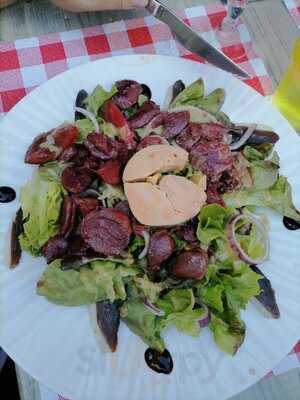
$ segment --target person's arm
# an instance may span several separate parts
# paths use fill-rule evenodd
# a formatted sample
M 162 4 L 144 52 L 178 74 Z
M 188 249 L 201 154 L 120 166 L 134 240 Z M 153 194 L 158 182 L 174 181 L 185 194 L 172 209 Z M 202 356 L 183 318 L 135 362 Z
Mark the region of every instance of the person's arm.
M 111 10 L 115 9 L 118 10 L 136 8 L 144 8 L 148 4 L 148 0 L 51 0 L 54 4 L 69 11 L 77 12 L 90 11 L 107 10 Z

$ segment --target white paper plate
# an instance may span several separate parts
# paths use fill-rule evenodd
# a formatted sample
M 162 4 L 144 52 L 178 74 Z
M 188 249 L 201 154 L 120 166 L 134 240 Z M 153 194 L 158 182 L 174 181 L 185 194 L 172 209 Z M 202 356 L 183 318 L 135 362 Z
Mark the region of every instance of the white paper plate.
M 116 354 L 101 354 L 93 336 L 86 307 L 70 308 L 55 306 L 35 294 L 35 285 L 45 266 L 44 259 L 23 255 L 21 263 L 15 271 L 7 270 L 2 259 L 0 270 L 0 344 L 15 361 L 31 375 L 57 392 L 76 400 L 110 399 L 115 400 L 164 400 L 168 399 L 211 400 L 221 400 L 237 393 L 257 381 L 285 356 L 300 337 L 300 232 L 287 231 L 283 226 L 280 217 L 270 214 L 271 232 L 271 259 L 262 267 L 275 289 L 282 316 L 280 320 L 265 319 L 252 304 L 243 315 L 247 325 L 247 333 L 245 343 L 234 358 L 221 353 L 214 344 L 209 331 L 205 330 L 199 338 L 195 339 L 171 330 L 166 333 L 166 342 L 174 360 L 174 370 L 170 376 L 159 375 L 148 369 L 144 362 L 145 345 L 122 324 L 119 335 L 119 346 Z M 99 82 L 107 88 L 117 79 L 128 78 L 143 82 L 150 86 L 155 101 L 162 104 L 168 87 L 178 78 L 188 83 L 202 76 L 208 92 L 220 86 L 226 89 L 227 94 L 224 110 L 235 121 L 264 123 L 273 127 L 281 136 L 277 149 L 281 157 L 282 173 L 288 177 L 293 187 L 296 205 L 300 208 L 300 140 L 286 121 L 266 100 L 234 77 L 217 69 L 186 60 L 157 56 L 143 56 L 139 55 L 103 59 L 69 71 L 49 81 L 31 93 L 8 114 L 0 126 L 0 185 L 12 185 L 17 192 L 30 176 L 34 168 L 23 163 L 24 151 L 37 134 L 56 126 L 65 120 L 73 120 L 73 102 L 78 91 L 83 88 L 89 91 Z M 0 204 L 1 238 L 4 248 L 8 243 L 7 230 L 18 204 L 14 202 L 6 205 Z

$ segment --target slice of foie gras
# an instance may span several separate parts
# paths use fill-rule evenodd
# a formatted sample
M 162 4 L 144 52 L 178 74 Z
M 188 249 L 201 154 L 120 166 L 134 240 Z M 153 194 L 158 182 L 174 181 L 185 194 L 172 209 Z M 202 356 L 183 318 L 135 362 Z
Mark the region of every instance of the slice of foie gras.
M 194 183 L 183 177 L 172 175 L 166 175 L 160 181 L 158 186 L 147 182 L 140 182 L 124 183 L 125 194 L 128 200 L 132 212 L 137 220 L 142 224 L 150 226 L 171 226 L 183 223 L 197 215 L 206 200 L 206 193 Z
M 168 145 L 153 145 L 145 148 L 134 154 L 132 158 L 128 162 L 124 170 L 123 177 L 123 182 L 133 182 L 144 181 L 152 175 L 159 173 L 176 171 L 180 171 L 184 169 L 188 162 L 188 152 L 183 149 L 182 148 Z

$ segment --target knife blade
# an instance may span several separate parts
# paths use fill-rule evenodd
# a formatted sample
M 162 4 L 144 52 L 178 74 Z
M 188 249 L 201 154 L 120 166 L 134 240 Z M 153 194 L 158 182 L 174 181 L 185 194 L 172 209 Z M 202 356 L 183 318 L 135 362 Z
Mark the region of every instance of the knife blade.
M 174 14 L 170 9 L 156 0 L 150 0 L 146 7 L 149 12 L 155 17 L 166 24 L 167 24 L 178 41 L 186 48 L 190 51 L 200 56 L 213 65 L 233 74 L 237 75 L 245 79 L 250 78 L 249 74 L 235 63 L 227 56 L 204 39 L 195 31 Z

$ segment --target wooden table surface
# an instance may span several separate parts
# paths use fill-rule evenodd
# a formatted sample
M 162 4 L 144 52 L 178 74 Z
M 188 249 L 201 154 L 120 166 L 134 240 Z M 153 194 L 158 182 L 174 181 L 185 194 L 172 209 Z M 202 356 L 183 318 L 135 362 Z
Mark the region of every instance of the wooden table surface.
M 34 0 L 30 2 L 21 1 L 14 5 L 0 11 L 0 41 L 12 41 L 16 39 L 48 33 L 86 27 L 124 19 L 133 18 L 144 13 L 135 11 L 123 11 L 74 14 L 65 12 L 53 6 L 46 0 Z M 263 60 L 270 76 L 274 87 L 279 81 L 288 64 L 293 43 L 299 32 L 287 11 L 281 0 L 251 0 L 244 14 L 245 21 L 252 36 L 255 47 L 258 53 Z M 230 400 L 300 400 L 300 369 L 294 369 L 285 374 L 262 381 L 240 394 Z M 17 366 L 17 372 L 21 397 L 21 400 L 40 400 L 40 396 L 38 384 L 31 377 Z M 170 8 L 180 8 L 217 1 L 217 0 L 163 0 Z

